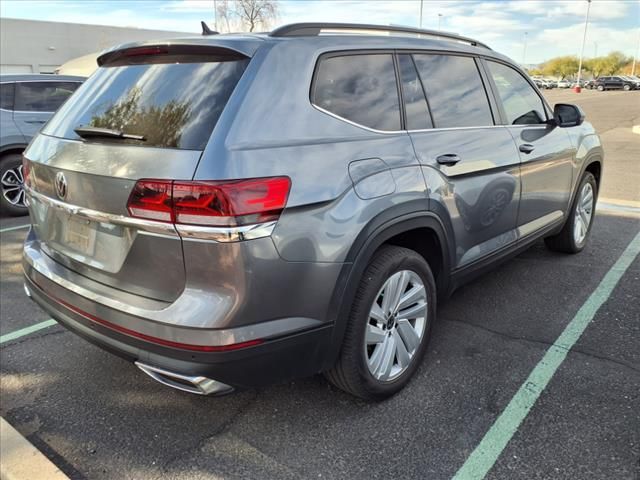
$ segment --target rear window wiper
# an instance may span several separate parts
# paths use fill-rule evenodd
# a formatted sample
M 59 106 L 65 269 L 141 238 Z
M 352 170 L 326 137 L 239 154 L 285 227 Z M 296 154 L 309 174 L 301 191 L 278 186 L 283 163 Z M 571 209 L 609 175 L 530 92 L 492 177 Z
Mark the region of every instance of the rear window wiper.
M 118 130 L 112 129 L 88 126 L 77 126 L 74 130 L 80 137 L 84 138 L 101 137 L 108 138 L 131 139 L 141 141 L 146 141 L 145 137 L 141 135 L 128 134 Z

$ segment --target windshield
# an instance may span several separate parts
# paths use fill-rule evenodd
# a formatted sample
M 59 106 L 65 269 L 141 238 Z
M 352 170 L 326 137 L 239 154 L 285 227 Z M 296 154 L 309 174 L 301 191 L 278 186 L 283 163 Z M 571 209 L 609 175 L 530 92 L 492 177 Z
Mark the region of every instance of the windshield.
M 128 135 L 145 137 L 144 143 L 131 138 L 117 139 L 119 143 L 129 143 L 148 146 L 194 150 L 203 150 L 220 115 L 249 61 L 244 59 L 198 63 L 158 63 L 100 67 L 54 116 L 43 130 L 44 134 L 71 139 L 81 139 L 74 130 L 79 127 L 93 127 L 116 130 Z M 116 141 L 103 138 L 91 138 L 91 141 Z

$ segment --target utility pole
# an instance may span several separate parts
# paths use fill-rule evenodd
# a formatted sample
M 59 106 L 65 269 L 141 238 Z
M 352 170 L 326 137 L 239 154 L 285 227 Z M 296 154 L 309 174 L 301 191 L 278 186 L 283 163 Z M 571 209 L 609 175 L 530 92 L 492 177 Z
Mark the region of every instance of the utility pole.
M 588 5 L 586 14 L 584 30 L 580 57 L 579 62 L 579 67 L 577 76 L 577 80 L 575 90 L 576 93 L 579 93 L 581 90 L 580 82 L 581 78 L 583 59 L 588 25 L 590 8 L 591 0 L 587 0 Z
M 440 13 L 438 13 L 438 30 L 441 30 L 441 22 L 443 15 Z
M 423 6 L 424 0 L 420 0 L 420 12 L 419 23 L 419 27 L 422 28 L 423 24 Z
M 527 46 L 528 32 L 525 31 L 524 34 L 524 44 L 523 48 L 522 67 L 525 68 L 526 68 L 526 54 Z
M 631 75 L 635 77 L 635 74 L 637 59 L 640 53 L 640 29 L 639 31 L 638 40 L 638 44 L 636 50 L 633 60 L 632 66 L 632 70 Z
M 217 1 L 215 0 L 213 0 L 214 8 L 214 30 L 217 32 L 219 32 L 218 25 L 218 18 L 217 5 Z

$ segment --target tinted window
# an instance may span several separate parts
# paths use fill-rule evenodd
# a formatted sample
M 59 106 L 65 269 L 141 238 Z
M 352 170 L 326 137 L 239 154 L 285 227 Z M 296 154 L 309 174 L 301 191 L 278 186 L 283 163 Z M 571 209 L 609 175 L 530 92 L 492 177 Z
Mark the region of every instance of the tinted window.
M 420 55 L 413 55 L 426 92 L 434 123 L 436 128 L 482 126 L 494 124 L 486 93 L 477 67 L 473 58 L 469 57 L 442 55 Z
M 406 128 L 410 130 L 427 129 L 433 126 L 431 120 L 423 88 L 412 59 L 410 55 L 398 55 L 399 66 L 402 88 L 403 98 L 405 106 L 406 118 Z
M 490 61 L 487 62 L 490 73 L 495 83 L 506 114 L 508 123 L 516 125 L 519 124 L 535 124 L 544 123 L 546 119 L 546 115 L 543 102 L 532 87 L 519 72 L 505 65 Z
M 15 103 L 15 110 L 20 111 L 55 112 L 79 86 L 79 82 L 62 82 L 48 81 L 46 82 L 18 82 L 17 85 Z
M 367 127 L 380 130 L 400 130 L 400 112 L 396 79 L 392 54 L 363 54 L 360 55 L 336 56 L 322 59 L 319 64 L 312 94 L 312 101 L 315 105 L 346 119 Z
M 138 145 L 200 150 L 204 148 L 225 105 L 248 63 L 247 59 L 237 60 L 215 61 L 200 63 L 159 63 L 101 67 L 88 79 L 70 102 L 64 105 L 42 131 L 47 134 L 65 138 L 79 138 L 73 130 L 80 125 L 114 129 L 125 133 L 144 136 L 147 140 L 143 142 L 130 141 Z
M 2 83 L 0 86 L 0 108 L 7 110 L 13 110 L 14 99 L 15 83 Z

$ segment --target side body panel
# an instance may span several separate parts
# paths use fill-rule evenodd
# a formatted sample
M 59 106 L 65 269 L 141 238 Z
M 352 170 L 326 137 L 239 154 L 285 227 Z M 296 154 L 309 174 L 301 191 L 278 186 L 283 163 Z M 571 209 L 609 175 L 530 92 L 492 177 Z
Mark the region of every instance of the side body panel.
M 446 129 L 410 133 L 425 177 L 432 211 L 451 222 L 453 236 L 449 242 L 455 245 L 455 260 L 453 269 L 463 267 L 516 241 L 516 223 L 520 193 L 520 172 L 519 159 L 511 136 L 505 127 Z M 439 165 L 435 158 L 445 154 L 457 154 L 461 160 L 453 166 Z
M 530 125 L 526 126 L 508 126 L 517 147 L 525 144 L 535 147 L 530 153 L 520 152 L 521 166 L 521 179 L 522 191 L 517 223 L 520 230 L 520 235 L 525 236 L 556 222 L 564 216 L 568 208 L 574 176 L 574 159 L 576 151 L 565 128 L 561 128 L 550 125 Z

